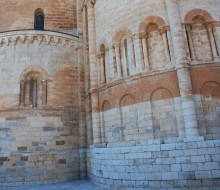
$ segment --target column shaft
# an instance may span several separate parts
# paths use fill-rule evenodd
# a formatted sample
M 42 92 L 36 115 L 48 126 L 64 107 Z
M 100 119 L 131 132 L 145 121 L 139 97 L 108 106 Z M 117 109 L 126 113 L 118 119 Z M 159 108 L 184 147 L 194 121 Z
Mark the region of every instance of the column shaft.
M 122 60 L 122 76 L 125 77 L 123 76 L 128 76 L 128 66 L 126 52 L 126 47 L 124 42 L 121 46 L 122 58 L 121 56 Z
M 86 6 L 87 4 L 88 18 L 88 24 L 89 48 L 89 54 L 90 74 L 90 81 L 91 87 L 90 91 L 91 95 L 92 118 L 93 134 L 93 143 L 95 144 L 99 144 L 101 141 L 101 133 L 99 115 L 99 96 L 97 88 L 98 88 L 97 74 L 96 45 L 96 37 L 95 24 L 94 5 L 93 1 L 89 0 L 88 0 Z
M 32 103 L 33 107 L 36 107 L 37 105 L 37 82 L 35 81 L 33 81 L 32 92 L 33 93 L 32 98 Z
M 105 65 L 103 64 L 105 64 L 104 60 L 105 56 L 105 54 L 101 54 L 100 63 L 101 61 L 101 82 L 104 83 L 105 83 Z
M 142 39 L 143 52 L 144 62 L 145 68 L 148 72 L 150 70 L 149 59 L 148 54 L 147 41 L 145 37 L 143 38 Z
M 169 64 L 170 64 L 171 61 L 170 56 L 169 48 L 167 36 L 167 31 L 163 31 L 162 35 L 164 47 L 165 55 L 166 59 L 166 63 Z
M 185 46 L 184 37 L 181 25 L 181 21 L 179 12 L 179 8 L 176 0 L 166 0 L 167 9 L 170 25 L 173 44 L 174 49 L 174 53 L 176 61 L 177 76 L 178 78 L 179 87 L 182 103 L 182 110 L 184 119 L 185 129 L 186 138 L 194 137 L 198 137 L 199 135 L 197 120 L 196 111 L 194 102 L 191 82 L 189 69 L 189 65 L 187 62 L 187 55 Z
M 191 29 L 190 25 L 186 25 L 186 32 L 188 40 L 189 47 L 191 58 L 193 61 L 196 60 L 196 57 L 194 49 L 193 42 L 192 38 Z
M 134 41 L 135 53 L 136 63 L 136 67 L 138 72 L 142 72 L 145 68 L 144 60 L 143 60 L 141 48 L 142 48 L 141 46 L 141 42 L 139 37 L 138 35 Z
M 217 49 L 215 42 L 214 33 L 213 32 L 213 28 L 211 24 L 208 24 L 207 26 L 208 34 L 210 41 L 212 52 L 213 56 L 213 60 L 217 61 L 218 60 L 219 60 Z
M 47 104 L 47 81 L 42 81 L 43 97 L 43 98 L 42 102 L 44 106 L 45 105 Z
M 23 106 L 24 106 L 25 96 L 25 81 L 21 81 L 20 86 L 20 105 Z
M 116 56 L 115 49 L 113 46 L 112 50 L 113 58 L 113 65 L 114 69 L 113 67 L 114 71 L 114 77 L 117 77 L 117 65 Z
M 119 45 L 117 45 L 116 47 L 115 45 L 116 57 L 117 71 L 117 78 L 121 78 L 122 76 L 121 61 L 120 56 L 120 52 Z

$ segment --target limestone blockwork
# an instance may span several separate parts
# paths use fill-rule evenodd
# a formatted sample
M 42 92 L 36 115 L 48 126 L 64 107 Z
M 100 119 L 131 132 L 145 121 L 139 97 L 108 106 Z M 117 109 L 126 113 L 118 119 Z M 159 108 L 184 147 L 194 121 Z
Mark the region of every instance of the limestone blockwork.
M 220 20 L 220 0 L 125 0 L 47 0 L 41 1 L 25 0 L 8 0 L 0 2 L 0 167 L 0 188 L 35 185 L 62 182 L 87 178 L 98 185 L 113 189 L 220 189 L 220 184 Z

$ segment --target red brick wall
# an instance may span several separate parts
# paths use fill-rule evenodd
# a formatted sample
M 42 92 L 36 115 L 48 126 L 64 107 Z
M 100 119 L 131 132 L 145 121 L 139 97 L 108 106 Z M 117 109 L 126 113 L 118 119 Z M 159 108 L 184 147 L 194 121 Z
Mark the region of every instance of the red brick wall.
M 220 68 L 218 67 L 212 67 L 210 68 L 199 68 L 191 69 L 191 78 L 193 89 L 193 93 L 195 94 L 199 94 L 201 93 L 201 89 L 203 85 L 207 82 L 211 81 L 212 82 L 220 83 Z
M 142 78 L 138 80 L 134 83 L 129 84 L 129 82 L 128 81 L 126 86 L 124 83 L 107 88 L 107 89 L 100 92 L 100 108 L 102 108 L 105 101 L 108 101 L 111 105 L 107 108 L 110 109 L 118 107 L 122 104 L 124 106 L 138 103 L 146 101 L 150 101 L 152 94 L 158 89 L 163 88 L 168 90 L 172 95 L 172 97 L 178 97 L 179 95 L 179 91 L 176 72 L 174 71 L 173 71 L 165 73 L 159 74 L 152 76 L 147 76 Z M 166 99 L 168 98 L 166 93 L 162 93 L 156 97 L 158 98 L 156 99 Z M 125 95 L 130 95 L 129 98 L 124 99 Z
M 0 31 L 14 30 L 23 29 L 34 29 L 34 16 L 35 10 L 39 8 L 43 9 L 45 16 L 45 29 L 58 29 L 67 30 L 71 29 L 76 28 L 77 23 L 76 22 L 76 5 L 75 0 L 42 0 L 38 1 L 32 0 L 9 0 L 5 1 L 0 1 L 0 10 L 1 18 Z

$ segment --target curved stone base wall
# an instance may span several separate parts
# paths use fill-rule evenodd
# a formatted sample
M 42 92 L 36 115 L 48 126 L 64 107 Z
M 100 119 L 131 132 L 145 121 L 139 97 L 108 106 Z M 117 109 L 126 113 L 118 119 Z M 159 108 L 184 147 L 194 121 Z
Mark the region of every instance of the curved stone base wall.
M 89 176 L 92 181 L 103 186 L 110 187 L 110 189 L 169 189 L 178 188 L 182 189 L 208 187 L 220 187 L 220 167 L 219 163 L 220 157 L 220 140 L 215 140 L 213 141 L 185 142 L 181 143 L 165 144 L 142 146 L 125 147 L 105 148 L 96 148 L 92 147 L 87 151 L 88 157 L 88 166 Z
M 54 183 L 79 179 L 80 174 L 79 173 L 80 167 L 78 143 L 78 127 L 77 123 L 78 119 L 78 112 L 72 108 L 54 109 L 46 108 L 42 109 L 36 108 L 21 108 L 14 110 L 5 110 L 0 112 L 0 189 L 2 187 L 25 186 L 41 184 Z

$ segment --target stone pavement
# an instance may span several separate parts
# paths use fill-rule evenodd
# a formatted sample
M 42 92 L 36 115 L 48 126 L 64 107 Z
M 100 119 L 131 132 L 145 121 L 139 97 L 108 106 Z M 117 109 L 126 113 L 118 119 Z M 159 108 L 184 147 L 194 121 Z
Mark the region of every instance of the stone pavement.
M 48 185 L 43 185 L 28 187 L 10 188 L 4 189 L 4 188 L 0 190 L 105 190 L 105 188 L 99 187 L 95 185 L 89 181 L 85 181 L 85 180 L 83 181 L 77 181 L 61 183 Z

